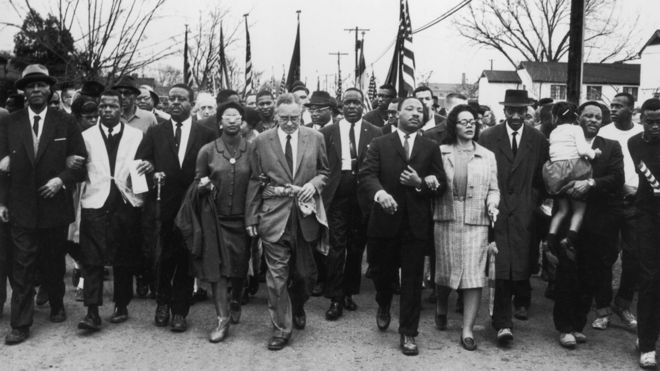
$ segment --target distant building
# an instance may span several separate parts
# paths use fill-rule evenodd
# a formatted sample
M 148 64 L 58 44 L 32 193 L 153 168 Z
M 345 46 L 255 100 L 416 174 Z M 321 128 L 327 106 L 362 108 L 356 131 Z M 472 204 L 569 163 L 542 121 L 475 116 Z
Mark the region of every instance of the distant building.
M 639 54 L 641 68 L 640 81 L 641 83 L 639 91 L 639 102 L 643 102 L 647 99 L 654 97 L 660 97 L 660 68 L 658 68 L 660 65 L 660 30 L 656 30 L 649 40 L 640 51 Z

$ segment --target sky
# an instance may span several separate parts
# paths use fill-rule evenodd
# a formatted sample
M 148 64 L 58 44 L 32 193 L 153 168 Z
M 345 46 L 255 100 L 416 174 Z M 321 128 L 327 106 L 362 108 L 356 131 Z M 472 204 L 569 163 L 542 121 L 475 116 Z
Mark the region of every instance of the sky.
M 354 34 L 343 30 L 357 26 L 371 30 L 365 34 L 365 57 L 369 72 L 373 68 L 379 83 L 384 79 L 392 56 L 392 48 L 388 49 L 396 37 L 399 13 L 399 0 L 168 0 L 146 32 L 147 42 L 151 44 L 174 38 L 182 45 L 185 25 L 197 26 L 201 14 L 217 7 L 228 10 L 229 14 L 225 19 L 225 32 L 239 25 L 238 39 L 226 53 L 242 62 L 245 57 L 243 14 L 249 13 L 253 70 L 263 72 L 262 82 L 274 75 L 276 81 L 280 79 L 285 68 L 288 72 L 296 31 L 296 10 L 301 10 L 300 22 L 301 32 L 301 76 L 311 86 L 315 86 L 318 77 L 324 89 L 326 74 L 331 81 L 337 70 L 337 57 L 328 53 L 344 52 L 349 54 L 341 58 L 342 77 L 354 70 Z M 493 69 L 512 70 L 512 65 L 496 51 L 475 45 L 459 35 L 450 17 L 431 28 L 412 36 L 417 75 L 430 75 L 429 82 L 459 83 L 464 72 L 468 82 L 476 82 L 482 70 L 490 68 L 492 59 Z M 637 31 L 633 36 L 640 48 L 660 25 L 654 18 L 660 11 L 660 0 L 619 0 L 615 16 L 625 21 L 637 23 Z M 425 24 L 461 2 L 460 0 L 408 0 L 413 30 Z M 0 50 L 13 50 L 12 38 L 16 30 L 6 27 L 0 29 Z M 183 59 L 182 53 L 156 63 L 153 69 L 144 70 L 145 75 L 153 74 L 155 68 L 166 64 L 182 69 Z M 0 9 L 6 9 L 0 16 L 0 22 L 17 22 L 17 15 L 8 9 L 8 0 L 0 0 Z M 57 0 L 41 0 L 33 2 L 43 14 L 53 7 Z M 458 17 L 469 14 L 465 8 L 451 17 Z

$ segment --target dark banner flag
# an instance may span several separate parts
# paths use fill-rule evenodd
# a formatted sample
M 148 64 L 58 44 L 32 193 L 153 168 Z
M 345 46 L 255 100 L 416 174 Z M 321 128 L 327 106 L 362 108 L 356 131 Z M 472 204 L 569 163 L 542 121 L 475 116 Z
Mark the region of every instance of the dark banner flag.
M 405 97 L 412 94 L 415 87 L 415 67 L 414 54 L 412 48 L 412 30 L 407 0 L 400 0 L 400 19 L 396 43 L 391 65 L 387 77 L 386 82 L 396 87 L 398 92 L 399 97 Z
M 286 81 L 287 90 L 291 90 L 293 83 L 300 80 L 300 68 L 301 64 L 300 59 L 300 29 L 299 12 L 298 14 L 298 21 L 296 37 L 292 56 Z
M 224 37 L 222 23 L 220 25 L 220 31 L 219 54 L 219 61 L 218 59 L 219 64 L 220 82 L 220 89 L 231 89 L 230 85 L 226 59 Z

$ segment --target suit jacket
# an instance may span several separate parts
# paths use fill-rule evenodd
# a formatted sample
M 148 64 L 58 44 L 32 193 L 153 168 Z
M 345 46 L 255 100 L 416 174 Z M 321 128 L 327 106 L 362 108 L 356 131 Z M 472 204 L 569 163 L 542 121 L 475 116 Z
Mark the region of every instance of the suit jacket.
M 272 186 L 282 186 L 290 184 L 298 186 L 302 186 L 307 183 L 311 183 L 317 191 L 315 196 L 317 215 L 326 215 L 321 195 L 326 185 L 329 172 L 324 139 L 323 135 L 319 132 L 301 125 L 298 129 L 298 147 L 296 157 L 296 174 L 292 174 L 287 164 L 277 133 L 277 127 L 267 130 L 256 137 L 254 141 L 253 153 L 250 158 L 251 177 L 249 182 L 246 203 L 246 226 L 257 225 L 259 234 L 262 239 L 269 242 L 277 242 L 283 234 L 293 207 L 297 207 L 295 198 L 283 197 L 262 199 L 261 175 L 266 176 Z M 319 237 L 319 222 L 314 214 L 303 218 L 298 212 L 300 229 L 306 241 L 313 242 Z
M 165 172 L 165 179 L 161 191 L 161 221 L 171 221 L 175 218 L 187 189 L 194 179 L 197 155 L 201 147 L 215 139 L 215 133 L 193 121 L 182 166 L 179 164 L 178 153 L 174 141 L 174 132 L 171 119 L 165 123 L 150 127 L 146 133 L 134 158 L 149 161 L 153 164 L 156 172 Z M 152 187 L 148 198 L 151 202 L 155 202 L 156 196 L 156 190 Z M 147 176 L 150 182 L 153 177 Z
M 535 208 L 540 204 L 540 195 L 545 191 L 541 173 L 542 167 L 548 157 L 548 141 L 542 133 L 532 127 L 525 127 L 521 135 L 517 154 L 514 158 L 506 128 L 507 123 L 503 123 L 490 128 L 480 136 L 479 143 L 494 153 L 497 163 L 498 184 L 501 196 L 498 219 L 495 225 L 495 240 L 499 251 L 496 261 L 496 277 L 504 279 L 525 280 L 529 278 L 530 244 L 531 233 L 530 226 Z
M 498 207 L 500 199 L 497 176 L 497 166 L 494 154 L 479 144 L 475 143 L 474 155 L 467 165 L 467 187 L 465 197 L 463 223 L 471 225 L 481 225 L 486 226 L 490 225 L 490 219 L 487 212 L 490 206 Z M 447 178 L 447 191 L 440 197 L 436 198 L 434 205 L 434 221 L 452 221 L 456 219 L 454 207 L 453 189 L 456 149 L 456 145 L 442 145 L 440 149 L 442 153 L 444 168 Z
M 111 174 L 108 153 L 101 131 L 100 123 L 85 130 L 82 135 L 89 155 L 86 164 L 87 178 L 83 184 L 81 198 L 81 207 L 88 209 L 99 209 L 103 206 L 110 192 L 112 180 L 125 200 L 135 207 L 140 207 L 143 203 L 143 195 L 134 194 L 128 182 L 130 174 L 131 163 L 134 161 L 135 155 L 143 137 L 143 133 L 139 130 L 124 124 L 123 132 L 119 143 L 113 176 Z
M 341 178 L 341 169 L 342 165 L 341 156 L 341 137 L 338 123 L 324 126 L 320 131 L 324 135 L 330 173 L 327 184 L 322 194 L 325 207 L 330 207 Z M 357 147 L 357 169 L 359 169 L 365 158 L 368 146 L 374 138 L 381 135 L 381 130 L 367 121 L 362 120 L 360 138 Z M 367 210 L 368 205 L 360 205 L 364 214 Z
M 381 113 L 377 108 L 365 114 L 364 113 L 363 119 L 371 123 L 375 126 L 380 128 L 384 126 L 387 122 L 387 115 L 385 111 L 385 113 Z
M 32 125 L 29 119 L 28 110 L 24 108 L 0 119 L 0 158 L 10 155 L 11 173 L 9 177 L 0 183 L 0 203 L 9 208 L 11 224 L 26 228 L 49 228 L 65 226 L 74 220 L 73 202 L 71 194 L 75 187 L 75 183 L 81 180 L 82 173 L 66 168 L 66 157 L 73 155 L 87 157 L 84 143 L 78 126 L 72 116 L 49 108 L 43 120 L 43 127 L 36 155 L 34 149 Z M 46 199 L 38 195 L 38 189 L 54 177 L 60 177 L 66 186 L 52 198 Z
M 441 116 L 436 114 L 435 117 L 436 122 L 436 126 L 430 129 L 423 132 L 422 134 L 426 137 L 432 140 L 438 144 L 438 145 L 442 144 L 446 136 L 446 120 Z
M 440 194 L 446 189 L 446 178 L 442 162 L 442 157 L 438 146 L 432 141 L 419 135 L 416 135 L 409 162 L 407 160 L 398 133 L 394 132 L 374 139 L 368 148 L 366 157 L 360 169 L 359 176 L 359 191 L 362 196 L 372 200 L 379 190 L 384 190 L 394 198 L 398 205 L 397 211 L 392 215 L 387 214 L 379 205 L 374 204 L 370 213 L 367 233 L 368 237 L 383 238 L 391 238 L 397 236 L 404 223 L 408 224 L 416 238 L 426 240 L 430 236 L 431 198 Z M 430 190 L 423 181 L 421 192 L 410 186 L 403 186 L 399 180 L 401 174 L 409 165 L 414 169 L 422 179 L 429 175 L 435 175 L 442 186 L 435 191 Z

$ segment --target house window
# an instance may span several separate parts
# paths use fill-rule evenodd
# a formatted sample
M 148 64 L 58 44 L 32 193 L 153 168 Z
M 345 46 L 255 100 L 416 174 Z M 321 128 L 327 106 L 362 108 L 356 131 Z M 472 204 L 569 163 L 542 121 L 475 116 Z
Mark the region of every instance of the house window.
M 638 97 L 638 89 L 637 87 L 633 87 L 627 86 L 629 87 L 623 87 L 623 92 L 626 93 L 631 94 L 634 98 L 635 101 L 637 101 Z
M 551 98 L 554 100 L 566 100 L 567 88 L 565 85 L 551 85 Z
M 597 101 L 601 100 L 602 96 L 602 86 L 587 86 L 587 100 L 593 100 Z

